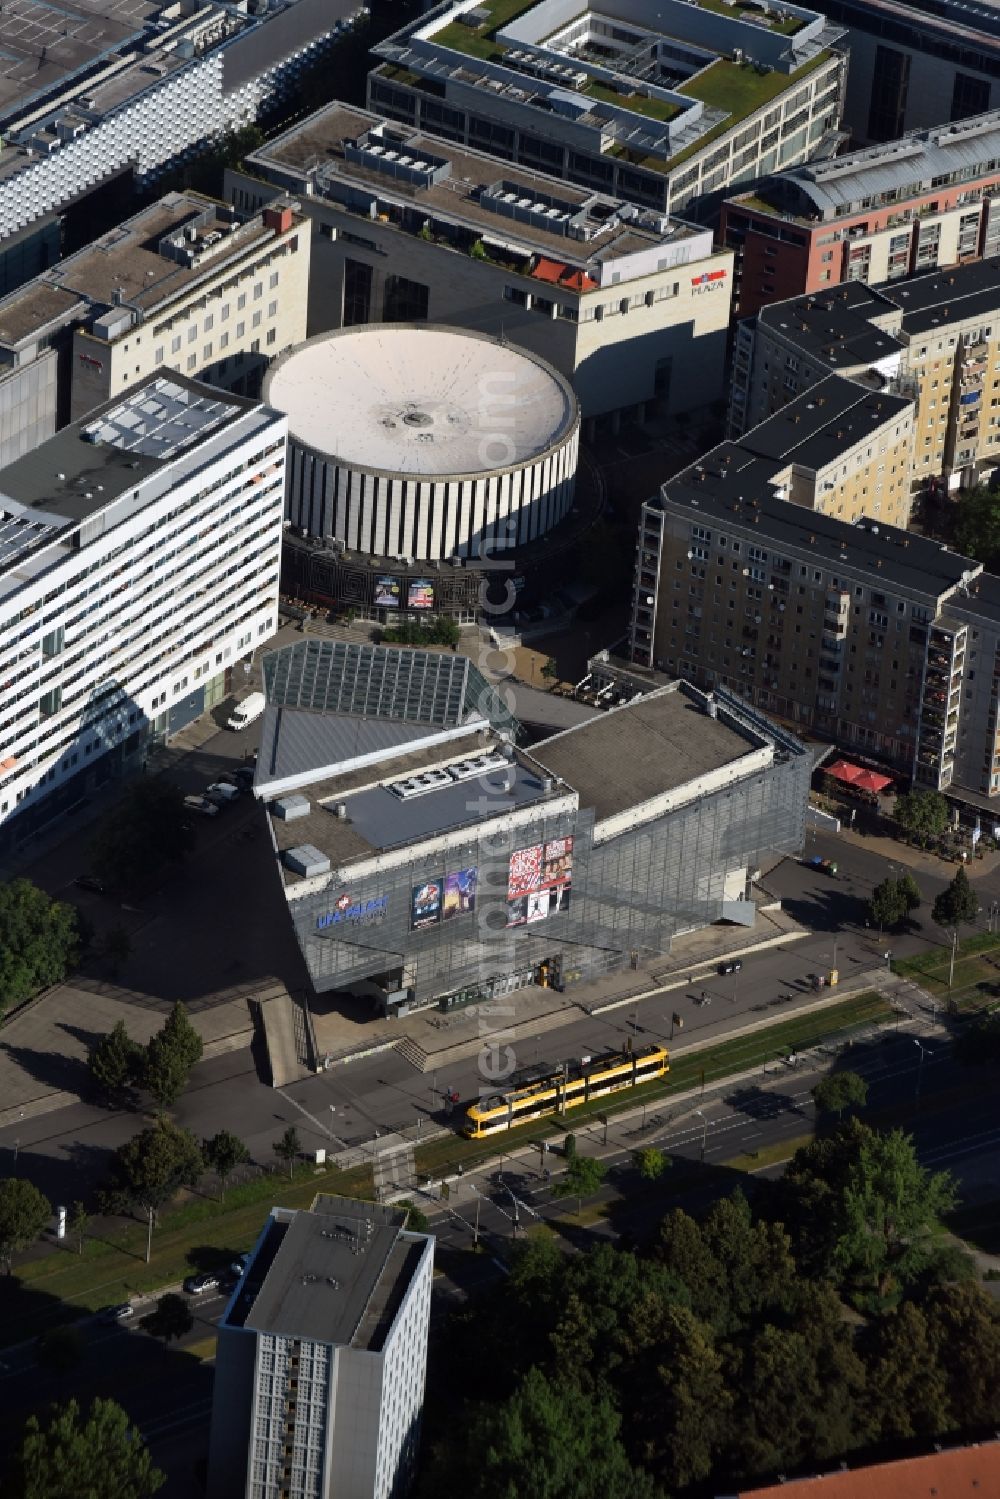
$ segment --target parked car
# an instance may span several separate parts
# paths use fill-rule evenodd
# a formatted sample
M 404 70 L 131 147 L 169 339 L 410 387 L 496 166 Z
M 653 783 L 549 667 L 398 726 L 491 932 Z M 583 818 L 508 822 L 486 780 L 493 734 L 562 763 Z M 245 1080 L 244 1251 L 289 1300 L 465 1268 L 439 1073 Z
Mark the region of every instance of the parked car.
M 82 874 L 74 879 L 74 885 L 82 889 L 101 894 L 109 893 L 109 887 L 106 882 L 91 874 Z
M 822 873 L 835 876 L 838 871 L 838 866 L 834 861 L 818 856 L 812 856 L 804 861 L 807 867 L 812 868 Z
M 203 796 L 195 795 L 184 796 L 184 806 L 190 811 L 205 816 L 214 817 L 218 815 L 219 809 L 215 803 Z
M 742 969 L 742 961 L 738 959 L 732 959 L 723 962 L 718 965 L 717 971 L 719 975 L 725 975 L 738 974 Z
M 131 1303 L 126 1302 L 118 1305 L 110 1305 L 101 1309 L 97 1315 L 100 1322 L 106 1324 L 117 1324 L 128 1320 L 133 1317 L 135 1309 Z
M 243 765 L 238 767 L 231 773 L 234 781 L 241 789 L 249 788 L 253 782 L 255 774 L 255 768 L 251 765 Z
M 239 1255 L 230 1265 L 229 1269 L 231 1274 L 238 1279 L 243 1275 L 250 1261 L 252 1255 L 248 1252 Z
M 218 1289 L 219 1284 L 219 1276 L 213 1272 L 206 1272 L 196 1275 L 190 1276 L 183 1281 L 183 1291 L 190 1295 L 200 1295 L 210 1290 Z
M 226 806 L 238 799 L 240 793 L 237 787 L 222 781 L 210 784 L 206 789 L 205 796 L 219 807 Z

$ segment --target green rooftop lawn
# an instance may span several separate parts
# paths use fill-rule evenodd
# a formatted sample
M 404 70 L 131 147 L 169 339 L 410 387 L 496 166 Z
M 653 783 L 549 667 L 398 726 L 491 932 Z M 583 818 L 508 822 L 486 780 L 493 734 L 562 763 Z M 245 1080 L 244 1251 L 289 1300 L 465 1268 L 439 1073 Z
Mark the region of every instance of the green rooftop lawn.
M 589 98 L 609 103 L 642 115 L 662 121 L 668 121 L 679 113 L 681 107 L 662 100 L 639 95 L 625 96 L 597 80 L 593 80 L 581 91 Z
M 453 21 L 433 34 L 433 40 L 440 45 L 486 60 L 496 60 L 503 52 L 494 39 L 495 32 L 537 3 L 537 0 L 481 0 L 480 8 L 489 10 L 490 19 L 477 29 L 458 21 Z
M 764 16 L 759 6 L 745 4 L 738 0 L 734 5 L 726 4 L 724 0 L 696 0 L 701 8 L 738 20 L 748 19 L 753 16 Z M 793 16 L 779 23 L 772 16 L 766 28 L 760 28 L 788 36 L 796 34 L 806 23 L 801 17 Z

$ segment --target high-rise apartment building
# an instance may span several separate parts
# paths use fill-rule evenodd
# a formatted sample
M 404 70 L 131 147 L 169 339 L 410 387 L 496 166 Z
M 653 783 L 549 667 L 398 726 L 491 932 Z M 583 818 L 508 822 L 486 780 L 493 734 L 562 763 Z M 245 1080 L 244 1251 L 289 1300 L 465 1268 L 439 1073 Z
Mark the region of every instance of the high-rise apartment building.
M 805 294 L 820 295 L 848 280 L 879 284 L 952 265 L 961 265 L 1000 254 L 1000 110 L 959 122 L 925 129 L 891 142 L 823 161 L 799 165 L 728 199 L 722 206 L 718 238 L 736 255 L 734 301 L 738 316 L 752 316 L 764 305 Z
M 273 1209 L 219 1326 L 208 1479 L 212 1499 L 399 1499 L 412 1477 L 423 1405 L 434 1248 L 433 1237 L 405 1231 L 406 1210 L 321 1195 L 308 1210 Z
M 227 192 L 240 212 L 255 212 L 277 192 L 293 193 L 313 225 L 308 322 L 313 335 L 358 323 L 408 321 L 447 323 L 510 340 L 549 361 L 573 382 L 585 419 L 653 406 L 661 415 L 708 405 L 722 397 L 733 255 L 714 248 L 712 232 L 594 190 L 581 188 L 348 106 L 333 103 L 249 155 L 241 170 L 227 172 Z
M 724 686 L 779 719 L 878 760 L 920 786 L 964 789 L 988 797 L 1000 795 L 1000 579 L 983 574 L 982 565 L 926 538 L 866 517 L 853 525 L 829 515 L 806 513 L 736 464 L 705 463 L 669 482 L 642 508 L 630 653 L 637 666 L 686 676 L 704 687 Z
M 601 5 L 561 0 L 457 0 L 417 19 L 374 49 L 383 62 L 369 75 L 368 106 L 397 120 L 514 162 L 659 211 L 676 213 L 736 182 L 749 181 L 811 157 L 826 145 L 837 130 L 847 58 L 835 48 L 842 32 L 816 10 L 793 4 L 749 10 L 701 0 L 613 0 Z
M 912 484 L 916 489 L 942 477 L 950 489 L 970 483 L 1000 460 L 1000 260 L 990 259 L 875 289 L 853 281 L 831 291 L 761 308 L 755 319 L 739 324 L 734 352 L 729 431 L 736 437 L 833 373 L 876 389 L 909 397 L 914 402 Z
M 19 840 L 141 756 L 147 742 L 174 732 L 226 693 L 235 666 L 276 628 L 284 495 L 286 420 L 264 407 L 173 375 L 148 377 L 115 400 L 65 429 L 0 473 L 0 843 Z
M 219 203 L 193 192 L 171 192 L 0 301 L 0 467 L 27 453 L 61 427 L 151 374 L 173 370 L 241 394 L 258 395 L 264 370 L 273 358 L 306 337 L 310 240 L 309 222 L 278 198 L 260 213 L 240 219 Z

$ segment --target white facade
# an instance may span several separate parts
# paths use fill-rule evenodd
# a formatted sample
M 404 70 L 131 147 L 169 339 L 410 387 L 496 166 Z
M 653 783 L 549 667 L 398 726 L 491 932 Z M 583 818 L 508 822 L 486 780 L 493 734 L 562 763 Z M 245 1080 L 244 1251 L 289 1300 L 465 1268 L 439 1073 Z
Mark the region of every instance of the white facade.
M 285 467 L 285 419 L 256 405 L 173 378 L 145 382 L 103 415 L 127 422 L 179 389 L 186 413 L 200 402 L 213 418 L 194 434 L 183 429 L 168 456 L 155 460 L 71 426 L 0 476 L 0 829 L 9 821 L 74 782 L 86 790 L 86 773 L 112 752 L 139 752 L 149 733 L 166 733 L 172 708 L 199 685 L 215 681 L 276 628 Z
M 399 1499 L 412 1479 L 424 1399 L 434 1251 L 434 1238 L 404 1231 L 406 1211 L 320 1195 L 307 1212 L 274 1208 L 243 1279 L 220 1323 L 207 1487 L 211 1499 Z M 267 1268 L 255 1271 L 258 1256 Z
M 521 545 L 545 534 L 568 514 L 572 504 L 579 447 L 580 410 L 568 382 L 540 360 L 480 335 L 423 325 L 369 325 L 315 339 L 278 361 L 265 379 L 265 400 L 288 414 L 290 435 L 287 519 L 307 535 L 336 537 L 348 550 L 370 556 L 435 561 Z
M 113 173 L 131 168 L 142 183 L 186 152 L 203 149 L 206 142 L 255 120 L 263 104 L 288 82 L 328 36 L 349 23 L 331 15 L 324 36 L 286 53 L 279 49 L 270 66 L 227 90 L 226 51 L 243 40 L 239 33 L 211 49 L 202 35 L 218 18 L 213 10 L 202 13 L 173 45 L 168 61 L 160 65 L 141 57 L 144 73 L 163 71 L 164 77 L 148 86 L 146 77 L 130 88 L 119 78 L 112 82 L 125 97 L 102 108 L 99 90 L 91 108 L 86 84 L 80 84 L 52 105 L 47 115 L 35 115 L 27 125 L 16 119 L 13 134 L 16 142 L 0 149 L 0 240 L 97 187 Z M 58 131 L 58 121 L 68 108 L 73 110 L 71 133 Z M 190 59 L 178 68 L 178 57 Z

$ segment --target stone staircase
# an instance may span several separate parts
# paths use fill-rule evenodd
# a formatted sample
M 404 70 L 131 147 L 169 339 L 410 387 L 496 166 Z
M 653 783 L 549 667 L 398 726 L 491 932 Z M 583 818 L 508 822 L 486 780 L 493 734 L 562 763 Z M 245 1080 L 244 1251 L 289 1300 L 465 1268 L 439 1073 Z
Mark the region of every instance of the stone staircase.
M 422 1046 L 410 1036 L 403 1036 L 395 1045 L 395 1051 L 399 1055 L 417 1071 L 423 1073 L 427 1068 L 428 1054 Z

